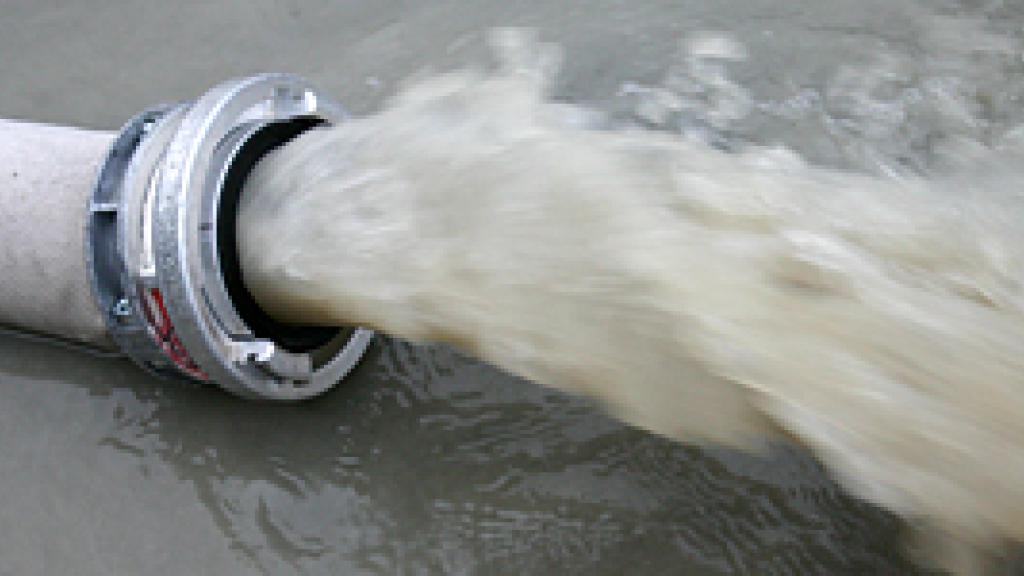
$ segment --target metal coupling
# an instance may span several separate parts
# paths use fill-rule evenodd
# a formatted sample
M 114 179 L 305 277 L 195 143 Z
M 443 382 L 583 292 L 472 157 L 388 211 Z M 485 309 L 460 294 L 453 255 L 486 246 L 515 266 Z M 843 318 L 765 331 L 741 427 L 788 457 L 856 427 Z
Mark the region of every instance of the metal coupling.
M 87 254 L 94 292 L 112 338 L 137 364 L 157 374 L 211 382 L 244 397 L 280 400 L 297 400 L 313 397 L 333 387 L 358 363 L 373 335 L 368 329 L 347 327 L 327 328 L 282 324 L 265 314 L 245 288 L 239 264 L 235 231 L 239 199 L 250 171 L 264 155 L 310 129 L 343 121 L 346 115 L 338 105 L 302 78 L 284 74 L 268 74 L 221 83 L 194 102 L 155 107 L 135 117 L 120 131 L 103 166 L 89 206 Z

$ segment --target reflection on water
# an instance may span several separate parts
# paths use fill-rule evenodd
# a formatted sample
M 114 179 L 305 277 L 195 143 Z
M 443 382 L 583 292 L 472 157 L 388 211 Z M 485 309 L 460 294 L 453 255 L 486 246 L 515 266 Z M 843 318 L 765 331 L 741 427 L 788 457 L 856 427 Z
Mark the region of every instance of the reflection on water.
M 0 434 L 0 475 L 5 481 L 0 523 L 21 529 L 0 541 L 0 564 L 16 573 L 169 572 L 249 573 L 254 565 L 269 573 L 303 572 L 316 574 L 645 573 L 743 574 L 800 573 L 910 573 L 914 570 L 900 554 L 901 525 L 894 517 L 845 496 L 807 455 L 782 446 L 763 458 L 680 446 L 623 426 L 578 401 L 512 378 L 441 348 L 421 348 L 381 339 L 347 385 L 316 401 L 288 407 L 243 402 L 212 389 L 155 380 L 126 363 L 5 337 L 0 342 Z M 37 563 L 45 555 L 47 571 Z

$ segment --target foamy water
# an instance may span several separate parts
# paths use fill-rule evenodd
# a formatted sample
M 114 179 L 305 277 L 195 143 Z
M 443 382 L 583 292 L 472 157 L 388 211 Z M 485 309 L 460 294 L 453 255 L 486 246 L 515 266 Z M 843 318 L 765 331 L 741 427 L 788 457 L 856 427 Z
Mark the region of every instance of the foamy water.
M 1024 149 L 1012 135 L 983 134 L 976 117 L 950 97 L 932 107 L 964 128 L 937 154 L 956 160 L 926 176 L 912 167 L 878 162 L 878 149 L 901 144 L 883 106 L 854 107 L 876 114 L 855 125 L 864 137 L 852 146 L 857 171 L 815 166 L 787 148 L 749 145 L 730 151 L 714 138 L 753 107 L 742 89 L 721 72 L 720 63 L 743 57 L 743 47 L 713 35 L 690 42 L 685 74 L 670 74 L 662 87 L 625 87 L 639 96 L 638 114 L 649 126 L 689 118 L 681 134 L 619 125 L 592 110 L 549 100 L 547 85 L 557 67 L 556 51 L 501 34 L 505 65 L 495 72 L 466 71 L 419 79 L 375 115 L 306 134 L 260 163 L 246 190 L 239 229 L 245 279 L 262 305 L 279 318 L 326 325 L 359 323 L 419 342 L 446 341 L 511 372 L 550 386 L 599 399 L 614 415 L 671 438 L 756 449 L 783 435 L 810 447 L 847 489 L 947 538 L 932 557 L 963 573 L 977 568 L 973 552 L 1007 539 L 1024 540 L 1024 326 L 1020 183 Z

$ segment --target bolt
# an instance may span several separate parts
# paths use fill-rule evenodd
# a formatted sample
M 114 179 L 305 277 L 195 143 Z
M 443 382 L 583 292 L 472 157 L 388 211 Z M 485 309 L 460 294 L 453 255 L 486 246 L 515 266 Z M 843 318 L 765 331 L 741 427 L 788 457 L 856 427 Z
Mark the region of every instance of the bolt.
M 131 315 L 132 313 L 130 302 L 126 299 L 122 298 L 115 303 L 112 309 L 112 315 L 119 317 L 126 317 Z

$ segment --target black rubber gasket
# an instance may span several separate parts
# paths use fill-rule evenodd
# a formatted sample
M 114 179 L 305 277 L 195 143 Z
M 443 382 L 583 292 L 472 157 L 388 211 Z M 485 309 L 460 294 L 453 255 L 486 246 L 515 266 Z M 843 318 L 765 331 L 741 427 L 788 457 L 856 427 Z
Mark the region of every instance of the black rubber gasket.
M 271 340 L 286 350 L 295 353 L 303 353 L 315 350 L 329 343 L 342 332 L 343 328 L 293 325 L 276 321 L 262 310 L 244 284 L 239 258 L 236 231 L 239 204 L 247 179 L 256 165 L 264 156 L 308 130 L 324 124 L 324 120 L 314 117 L 300 117 L 282 121 L 272 122 L 258 129 L 239 149 L 225 176 L 221 192 L 217 226 L 218 249 L 222 275 L 228 293 L 239 315 L 257 337 Z

